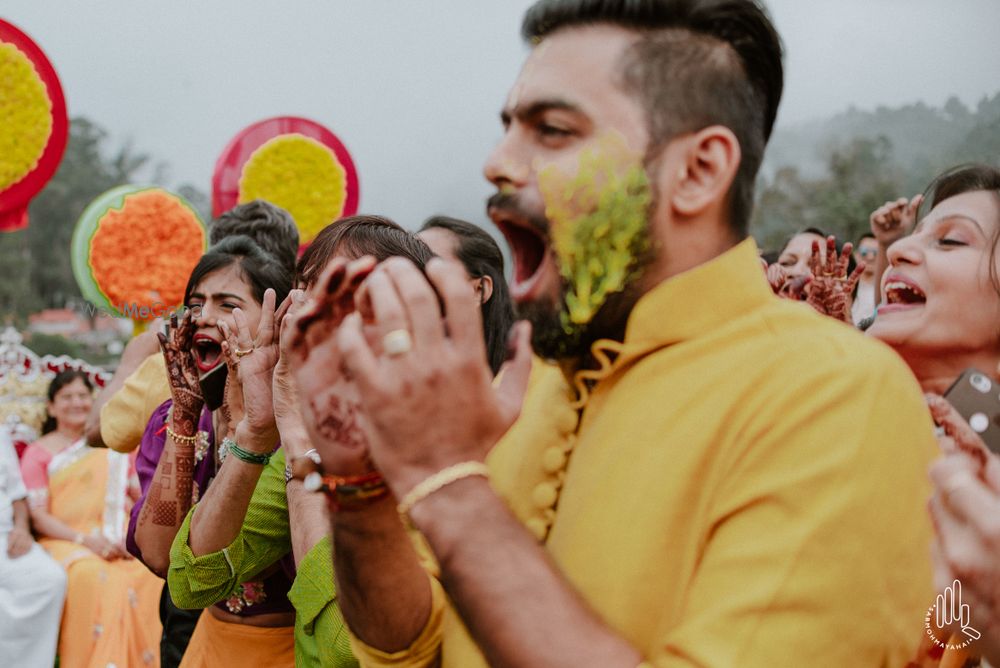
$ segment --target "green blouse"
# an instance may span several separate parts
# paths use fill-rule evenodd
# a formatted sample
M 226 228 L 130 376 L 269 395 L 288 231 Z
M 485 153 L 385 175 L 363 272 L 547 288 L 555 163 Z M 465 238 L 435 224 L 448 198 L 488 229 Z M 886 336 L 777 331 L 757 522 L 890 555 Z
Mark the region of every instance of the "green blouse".
M 292 550 L 284 475 L 285 457 L 280 449 L 265 468 L 252 496 L 241 531 L 232 544 L 220 551 L 196 557 L 189 547 L 190 523 L 194 508 L 188 513 L 172 545 L 167 581 L 173 600 L 179 607 L 193 609 L 205 608 L 229 597 L 239 586 L 279 560 Z M 336 603 L 330 539 L 325 537 L 310 549 L 298 566 L 297 573 L 288 597 L 296 611 L 295 636 L 296 664 L 300 666 L 320 666 L 326 668 L 354 668 L 359 664 L 352 654 L 345 622 Z

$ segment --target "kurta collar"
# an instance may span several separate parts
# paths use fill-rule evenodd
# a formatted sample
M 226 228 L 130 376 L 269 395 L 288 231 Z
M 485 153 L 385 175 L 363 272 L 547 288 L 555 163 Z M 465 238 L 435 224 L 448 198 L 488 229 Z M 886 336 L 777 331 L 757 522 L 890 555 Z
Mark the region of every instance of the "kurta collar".
M 586 402 L 587 393 L 583 381 L 599 381 L 624 365 L 657 349 L 695 338 L 753 310 L 774 297 L 760 263 L 757 245 L 752 238 L 748 238 L 719 256 L 695 268 L 664 281 L 641 297 L 630 314 L 623 343 L 604 339 L 596 341 L 592 347 L 592 354 L 600 368 L 576 372 L 573 383 L 579 392 L 578 406 Z

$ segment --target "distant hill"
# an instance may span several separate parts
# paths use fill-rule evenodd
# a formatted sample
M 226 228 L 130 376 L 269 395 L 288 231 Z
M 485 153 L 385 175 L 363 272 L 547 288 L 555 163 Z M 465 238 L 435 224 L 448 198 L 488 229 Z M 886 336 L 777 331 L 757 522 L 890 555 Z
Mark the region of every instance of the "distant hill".
M 800 124 L 777 132 L 770 142 L 758 187 L 758 204 L 751 230 L 765 248 L 774 248 L 789 234 L 805 227 L 814 226 L 853 239 L 866 230 L 868 213 L 884 201 L 921 192 L 935 175 L 951 166 L 967 162 L 983 162 L 1000 166 L 1000 93 L 983 98 L 973 111 L 953 96 L 940 109 L 919 103 L 894 108 L 882 107 L 867 112 L 853 107 L 828 119 Z

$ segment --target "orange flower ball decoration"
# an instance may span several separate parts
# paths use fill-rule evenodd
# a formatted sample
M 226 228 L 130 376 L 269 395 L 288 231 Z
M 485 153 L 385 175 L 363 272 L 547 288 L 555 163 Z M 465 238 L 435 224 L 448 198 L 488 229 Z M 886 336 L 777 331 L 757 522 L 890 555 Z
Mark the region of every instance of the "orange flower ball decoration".
M 120 209 L 111 209 L 101 217 L 91 241 L 90 264 L 93 278 L 110 303 L 120 310 L 123 305 L 150 306 L 150 319 L 182 304 L 188 277 L 203 253 L 205 240 L 204 231 L 195 214 L 176 198 L 161 190 L 151 189 L 126 196 Z

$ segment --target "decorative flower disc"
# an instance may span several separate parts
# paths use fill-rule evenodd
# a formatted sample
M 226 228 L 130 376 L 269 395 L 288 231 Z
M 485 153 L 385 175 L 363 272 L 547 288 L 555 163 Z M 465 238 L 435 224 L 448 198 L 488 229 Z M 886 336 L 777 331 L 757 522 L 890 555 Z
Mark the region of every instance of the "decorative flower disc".
M 213 215 L 217 216 L 238 204 L 256 199 L 266 200 L 290 211 L 299 229 L 301 246 L 308 245 L 319 231 L 334 220 L 357 213 L 359 197 L 358 177 L 351 155 L 337 137 L 327 128 L 311 120 L 297 117 L 274 117 L 253 124 L 240 131 L 224 150 L 218 159 L 213 177 Z
M 183 304 L 184 290 L 191 272 L 207 246 L 205 226 L 191 205 L 179 196 L 159 188 L 132 186 L 122 186 L 101 195 L 85 210 L 74 231 L 71 254 L 74 272 L 84 297 L 100 308 L 138 320 L 149 320 L 169 313 Z
M 58 76 L 43 52 L 28 36 L 12 25 L 0 19 L 0 231 L 10 231 L 23 228 L 28 224 L 27 205 L 53 176 L 62 158 L 68 138 L 68 124 L 65 101 Z

